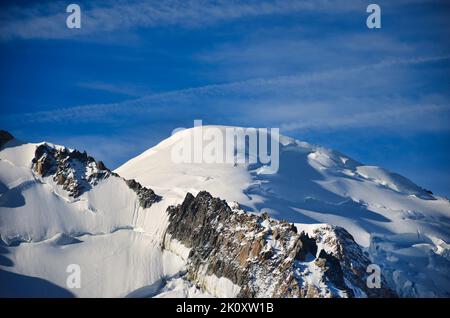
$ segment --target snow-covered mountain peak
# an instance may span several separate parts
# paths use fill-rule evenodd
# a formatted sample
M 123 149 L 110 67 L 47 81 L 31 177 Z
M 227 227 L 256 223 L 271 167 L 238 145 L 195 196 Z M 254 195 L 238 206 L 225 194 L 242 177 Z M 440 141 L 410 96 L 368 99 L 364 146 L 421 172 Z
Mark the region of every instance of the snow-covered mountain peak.
M 61 287 L 65 284 L 65 263 L 78 263 L 87 270 L 89 283 L 76 293 L 81 296 L 109 296 L 142 295 L 146 296 L 253 295 L 294 295 L 285 292 L 281 285 L 270 293 L 265 293 L 263 286 L 273 278 L 277 282 L 285 281 L 280 277 L 270 277 L 273 264 L 284 264 L 298 280 L 292 282 L 299 295 L 336 296 L 387 295 L 391 289 L 399 296 L 441 296 L 450 294 L 450 229 L 450 204 L 448 200 L 434 196 L 406 178 L 378 167 L 364 165 L 341 153 L 286 137 L 269 135 L 270 142 L 276 142 L 279 152 L 277 172 L 269 174 L 263 172 L 268 163 L 182 162 L 173 160 L 173 152 L 182 144 L 188 145 L 200 131 L 210 137 L 224 135 L 228 129 L 240 129 L 226 126 L 203 126 L 179 132 L 126 163 L 113 172 L 85 153 L 48 143 L 24 143 L 12 138 L 10 134 L 0 132 L 0 235 L 8 250 L 13 272 L 45 278 Z M 361 274 L 370 261 L 379 266 L 386 283 L 386 292 L 370 291 L 347 270 L 354 264 L 360 264 L 357 269 Z M 296 241 L 300 240 L 294 228 L 308 236 L 302 238 L 305 252 L 312 239 L 318 250 L 311 260 L 299 256 L 300 263 L 293 262 L 292 256 L 298 252 L 287 239 L 277 242 L 277 232 Z M 231 144 L 233 150 L 242 151 L 249 157 L 260 155 L 245 142 Z M 278 253 L 275 259 L 248 264 L 247 259 L 262 259 L 260 253 Z M 246 247 L 235 245 L 233 233 L 239 233 L 248 243 Z M 132 273 L 124 271 L 119 276 L 111 262 L 132 269 Z M 189 220 L 203 225 L 201 238 L 192 228 Z M 213 246 L 213 253 L 207 246 L 208 238 L 229 244 Z M 226 258 L 232 251 L 239 252 L 240 264 Z M 201 138 L 201 149 L 207 149 L 211 138 Z M 340 266 L 344 275 L 331 276 L 334 268 L 338 271 Z M 249 285 L 257 273 L 261 284 Z M 328 286 L 314 292 L 307 286 Z M 8 283 L 15 284 L 14 276 L 7 274 Z M 208 267 L 196 266 L 203 261 L 210 262 Z M 241 277 L 233 277 L 234 269 L 239 269 Z M 100 274 L 95 270 L 99 266 L 107 268 Z M 187 265 L 190 277 L 182 275 Z M 255 273 L 245 270 L 250 264 Z M 113 285 L 109 280 L 112 275 L 116 278 Z M 5 267 L 0 265 L 2 280 Z M 221 146 L 230 146 L 228 139 Z M 248 233 L 244 229 L 258 229 Z M 200 290 L 193 283 L 205 287 Z M 268 214 L 275 220 L 268 221 Z
M 173 149 L 179 143 L 193 138 L 195 131 L 202 129 L 204 134 L 213 129 L 226 130 L 227 126 L 202 126 L 182 131 L 177 133 L 118 168 L 116 172 L 127 178 L 133 178 L 173 201 L 181 202 L 187 192 L 195 194 L 204 190 L 229 202 L 236 201 L 247 211 L 258 214 L 265 212 L 275 218 L 299 224 L 312 224 L 323 223 L 341 226 L 351 233 L 356 242 L 369 249 L 375 245 L 381 246 L 381 240 L 387 249 L 379 252 L 373 249 L 374 257 L 392 272 L 397 271 L 391 280 L 400 285 L 415 281 L 415 286 L 405 294 L 414 295 L 430 291 L 436 294 L 450 292 L 450 282 L 441 273 L 448 273 L 449 259 L 438 251 L 447 248 L 435 243 L 437 238 L 445 242 L 450 242 L 450 204 L 448 200 L 433 195 L 406 178 L 379 167 L 365 165 L 339 152 L 316 146 L 287 137 L 279 136 L 279 170 L 274 174 L 261 174 L 257 172 L 261 165 L 217 163 L 174 162 L 171 157 Z M 435 257 L 442 259 L 442 268 L 429 274 L 426 278 L 421 274 L 429 264 L 436 263 Z M 415 240 L 403 241 L 400 254 L 397 239 L 414 236 Z M 402 253 L 415 254 L 416 258 L 408 258 Z M 207 146 L 209 140 L 203 140 L 203 146 Z M 403 296 L 403 291 L 397 290 Z
M 289 174 L 296 171 L 307 172 L 311 169 L 316 173 L 323 175 L 333 175 L 337 177 L 345 177 L 370 182 L 402 194 L 412 195 L 424 199 L 434 199 L 432 194 L 404 177 L 375 166 L 367 166 L 339 152 L 293 139 L 287 136 L 279 135 L 277 142 L 280 150 L 280 169 L 278 177 L 287 172 Z M 235 130 L 240 129 L 247 133 L 247 139 L 250 134 L 243 127 L 223 126 L 201 126 L 183 130 L 175 133 L 168 138 L 129 161 L 117 169 L 118 173 L 124 172 L 128 174 L 128 170 L 140 170 L 141 178 L 145 184 L 146 175 L 142 170 L 149 166 L 161 168 L 161 166 L 169 167 L 176 170 L 179 165 L 181 169 L 194 170 L 201 165 L 201 170 L 215 170 L 222 169 L 228 171 L 227 175 L 235 175 L 241 173 L 243 169 L 245 174 L 256 175 L 262 164 L 239 164 L 227 162 L 206 164 L 205 162 L 188 162 L 178 163 L 173 160 L 173 148 L 182 143 L 187 143 L 193 147 L 196 142 L 196 132 L 202 134 L 201 145 L 202 149 L 208 148 L 212 141 L 213 131 L 219 131 L 224 138 L 224 148 L 230 143 L 235 152 L 241 151 L 247 156 L 258 157 L 259 153 L 257 148 L 248 147 L 248 142 L 240 144 L 227 138 L 227 130 Z M 274 142 L 269 129 L 268 134 L 270 142 Z M 192 177 L 194 173 L 183 173 Z M 196 176 L 201 180 L 201 175 Z M 317 180 L 322 179 L 317 175 Z M 150 163 L 158 163 L 156 166 Z
M 283 136 L 279 137 L 279 171 L 274 174 L 261 174 L 257 171 L 262 165 L 222 163 L 174 162 L 172 156 L 174 147 L 181 143 L 195 139 L 195 132 L 201 129 L 205 137 L 212 130 L 219 130 L 225 136 L 225 130 L 237 127 L 221 126 L 203 126 L 185 130 L 177 133 L 118 168 L 116 172 L 128 178 L 134 178 L 143 184 L 157 189 L 164 195 L 182 199 L 187 192 L 195 193 L 205 190 L 228 201 L 236 201 L 251 211 L 259 213 L 265 211 L 274 216 L 301 223 L 326 222 L 331 218 L 339 225 L 348 225 L 346 219 L 351 218 L 351 230 L 359 243 L 369 246 L 369 238 L 375 222 L 379 230 L 385 228 L 385 232 L 397 231 L 388 220 L 405 219 L 408 224 L 408 211 L 420 210 L 430 216 L 436 213 L 443 217 L 449 217 L 450 206 L 447 200 L 438 198 L 406 178 L 379 167 L 364 165 L 341 153 Z M 411 231 L 417 231 L 417 222 L 410 226 Z M 202 139 L 203 147 L 207 147 L 209 140 Z M 347 212 L 329 212 L 343 210 L 345 207 Z M 399 231 L 406 230 L 404 224 Z M 246 148 L 247 153 L 253 150 Z

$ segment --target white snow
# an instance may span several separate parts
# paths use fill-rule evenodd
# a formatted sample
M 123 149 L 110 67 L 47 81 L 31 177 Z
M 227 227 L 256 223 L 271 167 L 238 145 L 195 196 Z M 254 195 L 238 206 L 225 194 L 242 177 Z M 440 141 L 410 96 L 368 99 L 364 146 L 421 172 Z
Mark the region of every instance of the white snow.
M 262 165 L 233 164 L 175 163 L 171 160 L 171 149 L 179 141 L 190 136 L 196 128 L 178 133 L 129 161 L 115 171 L 124 178 L 135 179 L 143 185 L 151 188 L 164 199 L 145 210 L 140 207 L 136 195 L 120 178 L 110 177 L 76 199 L 71 198 L 49 178 L 40 178 L 31 171 L 31 163 L 37 144 L 27 144 L 14 140 L 0 151 L 0 238 L 8 244 L 23 241 L 20 245 L 4 247 L 9 254 L 2 254 L 0 270 L 18 274 L 43 278 L 65 289 L 65 264 L 78 262 L 86 271 L 84 285 L 80 290 L 70 290 L 77 296 L 110 296 L 114 297 L 140 295 L 157 296 L 159 291 L 166 296 L 197 296 L 201 294 L 197 287 L 190 285 L 177 275 L 181 273 L 189 250 L 170 238 L 165 243 L 174 253 L 160 252 L 169 219 L 165 211 L 168 206 L 181 203 L 188 191 L 195 194 L 203 190 L 228 201 L 233 208 L 237 201 L 243 209 L 255 213 L 268 212 L 272 217 L 287 220 L 305 227 L 323 223 L 341 226 L 349 231 L 383 269 L 390 282 L 402 296 L 431 295 L 448 296 L 450 292 L 450 250 L 450 202 L 444 198 L 433 197 L 408 179 L 381 168 L 364 165 L 340 153 L 282 136 L 280 140 L 280 168 L 277 174 L 261 174 Z M 206 276 L 202 279 L 207 291 L 216 296 L 235 296 L 239 288 L 224 278 Z M 73 236 L 82 242 L 66 244 Z M 213 127 L 224 130 L 224 126 Z M 206 130 L 212 126 L 202 126 Z
M 208 293 L 184 279 L 180 278 L 174 278 L 166 282 L 165 286 L 159 290 L 157 295 L 154 297 L 159 298 L 199 298 L 212 297 L 214 296 Z
M 182 243 L 175 239 L 171 238 L 171 234 L 167 234 L 164 238 L 164 247 L 169 250 L 171 251 L 183 259 L 183 260 L 187 260 L 191 249 L 184 246 Z
M 171 252 L 166 251 L 162 252 L 160 248 L 152 242 L 150 238 L 143 234 L 127 230 L 122 230 L 103 235 L 85 235 L 77 237 L 80 242 L 69 244 L 56 243 L 54 238 L 36 243 L 23 243 L 15 247 L 8 247 L 7 257 L 15 265 L 9 268 L 2 265 L 2 269 L 23 275 L 43 278 L 59 286 L 65 288 L 78 297 L 122 297 L 137 289 L 154 283 L 165 277 L 174 275 L 183 269 L 184 262 Z M 66 281 L 69 274 L 65 271 L 70 264 L 76 264 L 80 266 L 81 288 L 67 288 Z M 2 281 L 7 287 L 14 287 L 15 281 Z
M 235 298 L 239 293 L 241 288 L 233 283 L 230 279 L 223 277 L 218 277 L 214 274 L 210 275 L 207 274 L 207 270 L 206 266 L 199 268 L 198 273 L 199 273 L 197 278 L 198 284 L 202 287 L 208 292 L 213 295 L 220 298 Z

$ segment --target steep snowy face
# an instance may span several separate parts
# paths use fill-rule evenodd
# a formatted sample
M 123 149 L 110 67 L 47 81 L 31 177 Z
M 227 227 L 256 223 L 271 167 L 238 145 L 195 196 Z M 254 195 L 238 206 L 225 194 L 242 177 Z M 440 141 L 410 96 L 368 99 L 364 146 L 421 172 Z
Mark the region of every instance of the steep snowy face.
M 448 244 L 450 240 L 450 202 L 446 199 L 437 197 L 405 178 L 381 168 L 362 164 L 340 153 L 283 136 L 279 137 L 279 170 L 274 174 L 262 174 L 263 164 L 246 164 L 173 162 L 173 149 L 180 143 L 194 142 L 195 134 L 199 129 L 204 137 L 210 129 L 225 131 L 229 127 L 219 126 L 205 126 L 181 131 L 118 168 L 116 172 L 127 178 L 132 178 L 153 189 L 164 197 L 180 203 L 188 192 L 195 194 L 203 190 L 229 201 L 236 201 L 247 211 L 258 213 L 266 212 L 274 218 L 287 220 L 292 223 L 307 224 L 324 223 L 343 227 L 354 237 L 355 241 L 367 249 L 386 273 L 386 278 L 399 294 L 407 296 L 426 295 L 450 295 L 449 271 L 450 267 Z M 251 156 L 258 156 L 250 149 L 235 149 Z M 204 150 L 208 146 L 209 140 L 205 137 L 202 141 Z M 242 147 L 246 143 L 241 144 L 233 147 Z

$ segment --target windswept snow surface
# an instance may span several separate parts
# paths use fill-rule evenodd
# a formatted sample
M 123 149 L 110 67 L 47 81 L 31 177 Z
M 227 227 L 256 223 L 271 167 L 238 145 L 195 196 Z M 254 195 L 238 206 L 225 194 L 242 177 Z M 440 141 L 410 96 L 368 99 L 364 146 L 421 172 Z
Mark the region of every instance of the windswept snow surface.
M 273 218 L 284 219 L 297 224 L 311 224 L 324 223 L 341 226 L 351 233 L 357 242 L 369 252 L 374 262 L 380 265 L 387 279 L 401 296 L 450 296 L 450 253 L 449 249 L 450 235 L 450 203 L 447 199 L 435 197 L 406 178 L 378 167 L 364 165 L 338 152 L 295 140 L 284 136 L 280 136 L 280 150 L 279 169 L 276 174 L 261 174 L 262 164 L 237 164 L 175 163 L 172 159 L 172 148 L 179 143 L 192 140 L 196 130 L 204 134 L 210 129 L 219 129 L 225 137 L 226 126 L 204 126 L 181 131 L 119 167 L 116 172 L 126 178 L 134 178 L 142 184 L 151 188 L 167 200 L 181 202 L 187 192 L 195 193 L 205 190 L 228 201 L 237 201 L 245 210 L 257 213 L 268 212 Z M 248 154 L 248 149 L 236 149 Z M 203 141 L 204 148 L 209 142 Z

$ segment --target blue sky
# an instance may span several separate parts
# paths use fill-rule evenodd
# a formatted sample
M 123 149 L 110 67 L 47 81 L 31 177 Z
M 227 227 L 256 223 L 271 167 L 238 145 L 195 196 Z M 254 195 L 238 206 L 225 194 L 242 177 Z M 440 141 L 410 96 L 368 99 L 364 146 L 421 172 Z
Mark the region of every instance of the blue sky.
M 67 1 L 2 1 L 0 11 L 0 126 L 21 139 L 32 141 L 46 140 L 87 151 L 114 168 L 170 135 L 174 128 L 192 126 L 194 119 L 202 119 L 204 124 L 219 124 L 261 127 L 280 127 L 283 134 L 338 150 L 366 164 L 379 165 L 404 175 L 420 185 L 442 195 L 450 196 L 450 5 L 445 0 L 420 0 L 377 1 L 382 11 L 382 29 L 370 30 L 366 27 L 366 7 L 371 1 L 326 0 L 310 1 L 184 1 L 73 1 L 82 7 L 82 27 L 79 31 L 65 28 Z

